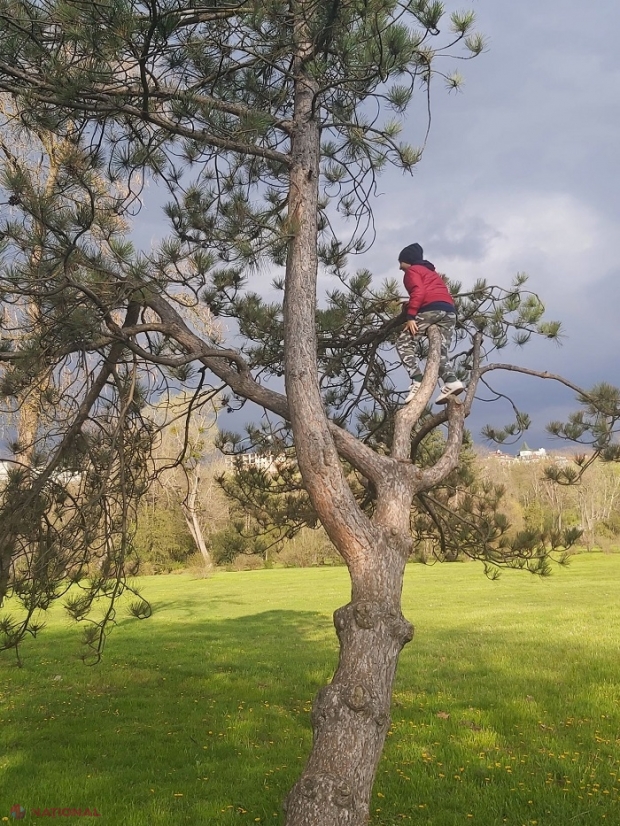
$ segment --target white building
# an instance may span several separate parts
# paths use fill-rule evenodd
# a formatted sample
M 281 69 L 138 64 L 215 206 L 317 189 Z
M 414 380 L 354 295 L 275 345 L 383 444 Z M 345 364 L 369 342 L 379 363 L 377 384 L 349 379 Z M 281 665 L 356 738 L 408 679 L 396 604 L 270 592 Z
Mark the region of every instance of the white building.
M 253 467 L 271 474 L 277 473 L 279 469 L 287 464 L 288 460 L 284 454 L 276 455 L 269 453 L 254 453 L 250 452 L 236 455 L 226 455 L 226 462 L 227 468 L 231 469 L 235 467 L 235 463 L 239 463 L 243 469 Z
M 543 448 L 539 448 L 538 450 L 534 450 L 530 449 L 528 445 L 524 442 L 522 447 L 518 455 L 518 459 L 522 461 L 534 461 L 544 459 L 547 457 L 547 451 Z

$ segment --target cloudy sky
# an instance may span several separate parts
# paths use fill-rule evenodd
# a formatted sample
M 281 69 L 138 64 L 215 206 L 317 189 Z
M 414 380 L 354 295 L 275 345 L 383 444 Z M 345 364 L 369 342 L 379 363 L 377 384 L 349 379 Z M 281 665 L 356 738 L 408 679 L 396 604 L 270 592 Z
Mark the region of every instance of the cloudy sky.
M 398 275 L 394 260 L 401 247 L 418 240 L 437 267 L 467 285 L 482 276 L 492 283 L 507 284 L 518 270 L 530 274 L 530 286 L 545 302 L 548 318 L 562 320 L 566 334 L 562 347 L 547 341 L 516 354 L 528 366 L 560 373 L 586 388 L 598 381 L 620 382 L 620 259 L 618 254 L 620 215 L 620 63 L 616 41 L 620 25 L 620 4 L 615 0 L 596 0 L 586 6 L 573 0 L 522 0 L 518 3 L 493 0 L 471 0 L 463 5 L 476 10 L 478 27 L 488 40 L 485 54 L 459 67 L 466 83 L 458 94 L 435 88 L 432 129 L 425 154 L 412 177 L 393 174 L 384 176 L 376 212 L 377 241 L 361 262 L 378 275 Z M 530 446 L 552 448 L 558 443 L 545 435 L 544 425 L 575 408 L 571 393 L 548 382 L 512 378 L 502 386 L 513 389 L 519 407 L 531 413 L 535 422 L 526 437 Z M 508 410 L 478 402 L 469 423 L 477 442 L 483 423 L 502 424 L 509 419 Z M 420 130 L 414 114 L 406 128 L 415 137 Z
M 461 92 L 449 93 L 438 84 L 434 91 L 432 128 L 425 154 L 412 177 L 389 171 L 381 180 L 375 208 L 377 238 L 371 249 L 350 264 L 371 269 L 377 277 L 398 276 L 396 257 L 401 248 L 414 241 L 422 243 L 427 257 L 452 278 L 468 286 L 479 277 L 506 286 L 519 270 L 530 274 L 530 286 L 545 301 L 548 318 L 562 320 L 566 335 L 562 346 L 543 341 L 516 354 L 521 364 L 564 375 L 585 388 L 603 380 L 620 383 L 619 357 L 620 263 L 617 252 L 620 217 L 620 63 L 617 40 L 620 24 L 619 0 L 595 0 L 587 5 L 576 0 L 468 0 L 459 4 L 448 1 L 447 9 L 473 8 L 488 45 L 484 55 L 458 66 L 466 81 Z M 512 377 L 501 385 L 534 420 L 526 438 L 531 447 L 553 448 L 559 444 L 546 436 L 545 423 L 563 418 L 576 406 L 571 392 L 551 383 Z M 482 443 L 479 430 L 486 422 L 499 426 L 510 420 L 510 409 L 478 401 L 469 422 L 475 440 Z M 403 137 L 417 145 L 425 126 L 422 107 L 414 106 Z M 146 236 L 153 213 L 148 209 L 139 220 L 138 235 Z

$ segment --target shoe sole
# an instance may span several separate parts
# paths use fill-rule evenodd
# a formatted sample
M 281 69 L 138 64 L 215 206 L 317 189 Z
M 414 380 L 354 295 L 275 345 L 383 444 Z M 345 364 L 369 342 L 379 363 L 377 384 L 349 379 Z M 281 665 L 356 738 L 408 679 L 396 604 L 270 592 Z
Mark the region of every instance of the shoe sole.
M 452 392 L 441 397 L 436 400 L 435 404 L 441 405 L 446 404 L 449 399 L 456 397 L 465 391 L 465 387 L 452 391 Z

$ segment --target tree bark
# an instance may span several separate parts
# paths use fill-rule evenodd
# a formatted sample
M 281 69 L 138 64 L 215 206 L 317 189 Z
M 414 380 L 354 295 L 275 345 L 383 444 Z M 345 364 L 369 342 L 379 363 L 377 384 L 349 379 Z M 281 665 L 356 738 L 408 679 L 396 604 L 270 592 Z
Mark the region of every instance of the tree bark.
M 390 709 L 393 686 L 400 651 L 413 637 L 413 628 L 401 613 L 401 589 L 410 544 L 390 535 L 388 531 L 377 531 L 375 548 L 367 548 L 365 564 L 352 566 L 352 601 L 335 612 L 334 621 L 340 644 L 339 664 L 332 682 L 320 691 L 315 701 L 312 713 L 314 740 L 311 753 L 302 775 L 285 802 L 287 826 L 360 826 L 368 821 L 370 798 L 377 768 L 390 724 Z
M 194 473 L 185 503 L 182 504 L 183 513 L 190 533 L 195 543 L 203 558 L 206 567 L 210 569 L 213 565 L 211 557 L 205 542 L 201 526 L 200 525 L 196 509 L 196 502 L 200 479 L 197 473 Z

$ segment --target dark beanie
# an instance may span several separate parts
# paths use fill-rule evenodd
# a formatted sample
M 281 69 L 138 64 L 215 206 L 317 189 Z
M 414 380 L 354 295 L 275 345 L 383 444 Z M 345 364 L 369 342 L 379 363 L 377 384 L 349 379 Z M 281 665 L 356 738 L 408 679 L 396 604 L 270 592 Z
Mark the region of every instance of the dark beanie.
M 411 265 L 421 263 L 423 260 L 423 248 L 417 243 L 413 243 L 402 250 L 398 257 L 399 262 L 407 263 Z

